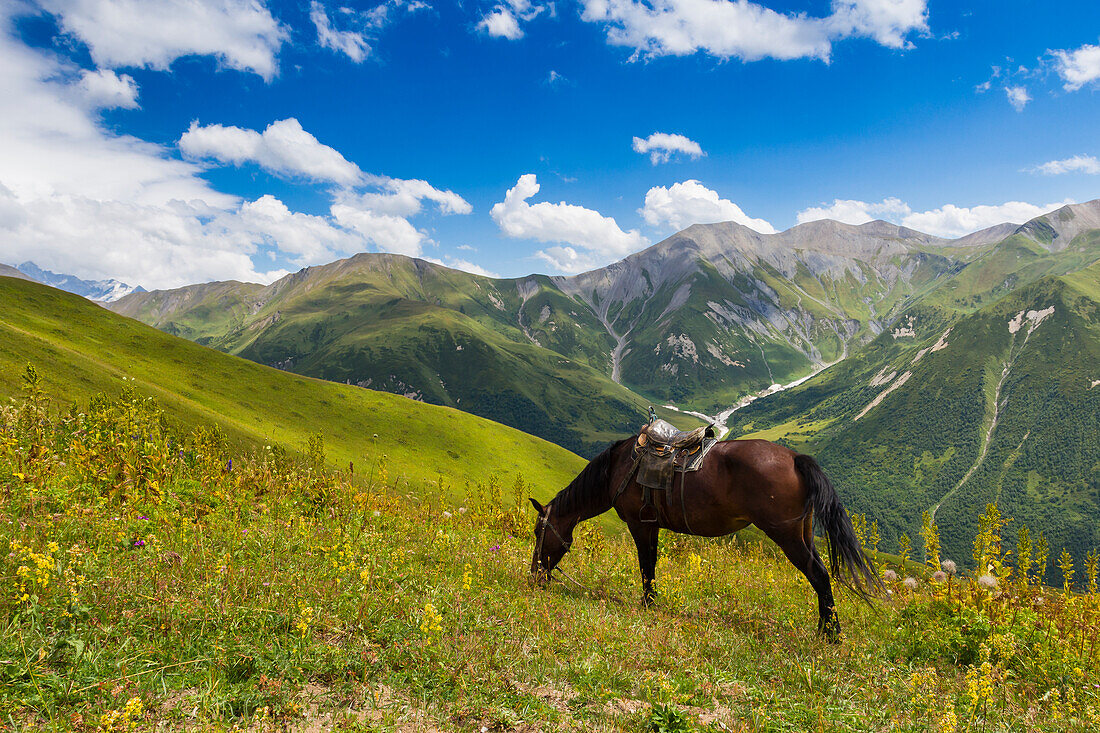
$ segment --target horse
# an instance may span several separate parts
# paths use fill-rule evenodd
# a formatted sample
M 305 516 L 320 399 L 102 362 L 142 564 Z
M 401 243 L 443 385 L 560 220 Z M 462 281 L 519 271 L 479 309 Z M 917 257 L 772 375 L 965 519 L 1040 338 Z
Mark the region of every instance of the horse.
M 764 440 L 732 440 L 716 443 L 697 471 L 677 475 L 673 486 L 663 502 L 656 502 L 657 521 L 642 521 L 643 490 L 632 475 L 637 466 L 633 459 L 636 436 L 615 442 L 595 458 L 545 506 L 533 498 L 529 499 L 537 512 L 531 580 L 544 585 L 571 545 L 576 525 L 614 508 L 621 520 L 625 522 L 636 545 L 642 580 L 642 605 L 648 608 L 655 600 L 654 581 L 660 529 L 703 537 L 721 537 L 754 524 L 779 546 L 792 564 L 805 575 L 818 596 L 818 633 L 833 644 L 839 640 L 840 624 L 835 607 L 829 572 L 867 602 L 884 587 L 854 532 L 850 519 L 828 477 L 813 458 Z M 828 570 L 814 543 L 814 517 L 824 530 L 830 561 Z

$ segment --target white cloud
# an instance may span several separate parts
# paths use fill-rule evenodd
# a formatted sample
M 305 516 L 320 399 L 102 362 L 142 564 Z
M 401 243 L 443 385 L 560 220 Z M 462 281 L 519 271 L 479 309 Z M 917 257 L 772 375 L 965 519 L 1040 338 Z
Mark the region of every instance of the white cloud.
M 889 48 L 901 49 L 913 45 L 905 38 L 910 32 L 927 33 L 927 0 L 833 0 L 833 14 L 827 20 L 834 38 L 859 37 L 868 37 Z
M 478 28 L 484 30 L 489 36 L 503 38 L 510 40 L 517 40 L 523 37 L 524 33 L 516 18 L 508 8 L 498 6 L 491 12 L 485 15 L 478 24 Z
M 113 108 L 134 109 L 139 107 L 137 102 L 138 92 L 137 84 L 131 76 L 124 74 L 120 76 L 111 70 L 102 69 L 97 71 L 84 70 L 78 84 L 85 101 L 90 107 L 100 109 L 109 109 Z
M 367 241 L 373 244 L 383 251 L 415 257 L 421 255 L 424 244 L 430 241 L 427 234 L 416 229 L 407 219 L 397 216 L 379 213 L 345 204 L 335 204 L 330 208 L 334 219 L 341 227 L 355 231 Z
M 200 202 L 151 205 L 62 194 L 18 200 L 9 190 L 0 188 L 0 209 L 18 212 L 18 216 L 0 219 L 0 259 L 12 262 L 32 260 L 45 268 L 89 278 L 117 278 L 125 282 L 152 287 L 173 287 L 213 279 L 234 279 L 266 283 L 284 274 L 285 270 L 259 271 L 251 260 L 266 232 L 252 229 L 233 213 L 210 208 Z
M 505 199 L 492 207 L 491 216 L 505 235 L 514 238 L 569 245 L 564 247 L 551 247 L 536 254 L 564 272 L 578 272 L 596 263 L 602 264 L 647 246 L 650 242 L 635 229 L 625 233 L 613 219 L 593 210 L 563 202 L 555 204 L 544 202 L 529 204 L 526 200 L 537 194 L 540 187 L 534 174 L 524 174 L 506 194 Z
M 1067 199 L 1061 202 L 1038 205 L 1017 201 L 1012 201 L 997 205 L 981 205 L 969 208 L 949 204 L 937 209 L 923 212 L 915 212 L 905 217 L 901 223 L 908 227 L 924 232 L 943 237 L 956 238 L 998 224 L 1006 222 L 1021 224 L 1031 219 L 1068 204 L 1073 204 L 1073 200 Z
M 356 63 L 362 62 L 369 54 L 371 50 L 370 46 L 363 34 L 353 31 L 339 31 L 334 29 L 322 3 L 312 0 L 310 7 L 310 18 L 316 28 L 319 44 L 323 47 L 346 55 Z
M 422 256 L 421 259 L 443 266 L 473 274 L 491 278 L 499 279 L 501 276 L 478 265 L 467 260 L 446 255 L 442 259 Z
M 776 233 L 774 228 L 767 220 L 751 218 L 737 205 L 731 201 L 720 198 L 717 192 L 707 188 L 695 180 L 687 180 L 668 187 L 653 187 L 646 194 L 644 208 L 639 210 L 647 224 L 657 227 L 666 225 L 678 231 L 692 225 L 731 221 L 741 224 L 762 233 Z
M 513 40 L 517 40 L 525 36 L 519 21 L 529 22 L 546 10 L 547 6 L 533 4 L 528 0 L 507 0 L 506 2 L 496 5 L 491 12 L 484 14 L 476 27 L 490 36 Z M 552 14 L 553 10 L 552 2 L 549 6 Z
M 1100 160 L 1092 156 L 1079 155 L 1061 160 L 1049 161 L 1026 171 L 1040 173 L 1047 175 L 1057 175 L 1076 172 L 1094 175 L 1100 175 Z
M 1022 86 L 1005 86 L 1005 92 L 1009 103 L 1019 112 L 1023 110 L 1027 104 L 1032 99 L 1029 94 L 1026 88 Z
M 381 188 L 383 191 L 362 193 L 344 192 L 337 194 L 337 202 L 372 211 L 376 213 L 402 217 L 412 216 L 421 212 L 425 200 L 436 203 L 442 214 L 470 214 L 473 208 L 465 199 L 449 190 L 444 191 L 433 187 L 426 181 L 416 179 L 406 180 L 375 176 L 368 176 L 363 179 L 371 185 Z
M 784 14 L 748 0 L 654 0 L 648 3 L 637 0 L 583 0 L 582 20 L 606 25 L 608 43 L 632 48 L 640 56 L 688 55 L 701 51 L 720 58 L 736 57 L 748 61 L 769 57 L 777 59 L 815 58 L 829 61 L 832 41 L 855 36 L 871 38 L 889 48 L 905 48 L 908 34 L 927 32 L 927 0 L 833 0 L 831 16 L 811 17 L 803 13 Z
M 270 81 L 277 73 L 277 55 L 283 42 L 289 38 L 288 31 L 272 15 L 261 0 L 40 0 L 43 7 L 59 17 L 62 29 L 86 42 L 94 63 L 102 67 L 146 67 L 165 71 L 178 58 L 191 55 L 212 55 L 225 67 L 253 72 Z
M 0 84 L 4 97 L 4 110 L 0 117 L 0 181 L 19 198 L 61 194 L 159 204 L 171 199 L 189 200 L 197 197 L 215 205 L 231 205 L 236 198 L 215 192 L 199 176 L 200 168 L 192 163 L 172 159 L 164 148 L 129 136 L 102 131 L 88 95 L 90 87 L 81 86 L 85 78 L 51 54 L 29 48 L 11 35 L 11 19 L 0 12 Z
M 683 135 L 655 132 L 646 138 L 633 137 L 632 147 L 635 152 L 642 154 L 649 153 L 652 164 L 667 163 L 675 153 L 682 153 L 694 159 L 707 155 L 699 144 Z
M 254 130 L 216 124 L 201 127 L 195 120 L 178 141 L 179 149 L 191 159 L 213 159 L 221 163 L 239 165 L 248 162 L 255 163 L 271 173 L 285 177 L 300 176 L 310 180 L 348 185 L 353 185 L 362 179 L 362 171 L 333 148 L 322 144 L 311 134 L 305 131 L 295 117 L 271 123 L 261 134 Z
M 879 218 L 919 231 L 945 238 L 957 238 L 988 227 L 1007 222 L 1020 224 L 1048 212 L 1074 202 L 1070 199 L 1060 202 L 1038 205 L 1017 201 L 1012 201 L 997 205 L 981 205 L 967 208 L 949 204 L 936 209 L 919 212 L 913 211 L 909 205 L 896 198 L 888 198 L 879 203 L 871 203 L 854 200 L 835 200 L 831 206 L 810 208 L 800 211 L 797 216 L 799 223 L 828 218 L 856 225 L 862 224 Z
M 270 194 L 248 202 L 215 190 L 202 178 L 203 168 L 192 161 L 175 159 L 170 149 L 102 128 L 96 108 L 130 99 L 127 77 L 77 70 L 47 51 L 30 49 L 13 35 L 11 20 L 0 7 L 0 86 L 6 102 L 0 118 L 0 261 L 16 263 L 29 260 L 49 269 L 95 279 L 112 277 L 149 288 L 172 287 L 216 279 L 268 282 L 284 274 L 283 262 L 301 266 L 317 264 L 372 247 L 417 253 L 427 237 L 401 216 L 374 214 L 364 207 L 375 205 L 411 215 L 421 211 L 421 201 L 433 202 L 443 214 L 469 212 L 469 204 L 452 192 L 438 190 L 427 183 L 363 175 L 358 168 L 293 124 L 277 123 L 263 133 L 237 128 L 196 128 L 211 134 L 204 144 L 227 160 L 258 158 L 275 169 L 321 180 L 348 180 L 381 191 L 379 200 L 355 201 L 356 192 L 340 188 L 336 195 L 349 197 L 324 216 L 295 212 Z
M 853 225 L 859 225 L 878 219 L 896 220 L 911 213 L 910 207 L 899 199 L 891 197 L 879 203 L 871 203 L 855 200 L 845 200 L 835 199 L 831 205 L 819 207 L 811 207 L 798 212 L 796 221 L 800 224 L 815 220 L 830 219 Z
M 1054 50 L 1049 52 L 1055 57 L 1056 70 L 1064 82 L 1064 88 L 1068 91 L 1075 91 L 1087 84 L 1100 80 L 1100 45 L 1092 45 L 1086 44 L 1074 50 Z

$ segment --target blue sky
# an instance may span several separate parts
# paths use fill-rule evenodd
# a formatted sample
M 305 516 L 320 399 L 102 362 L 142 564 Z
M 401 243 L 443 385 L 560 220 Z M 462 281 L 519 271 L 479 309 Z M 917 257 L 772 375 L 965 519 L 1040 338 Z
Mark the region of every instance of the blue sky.
M 389 1 L 288 3 L 249 0 L 20 0 L 0 11 L 0 216 L 0 262 L 34 260 L 43 267 L 87 277 L 114 277 L 152 289 L 215 279 L 269 281 L 283 273 L 363 251 L 389 251 L 418 256 L 472 271 L 514 276 L 532 272 L 569 273 L 607 264 L 695 222 L 735 220 L 766 233 L 824 216 L 857 223 L 880 217 L 948 238 L 1004 221 L 1023 221 L 1055 205 L 1100 197 L 1100 4 L 1093 2 L 939 2 L 935 0 L 841 0 L 810 2 L 703 0 L 609 0 L 465 2 Z

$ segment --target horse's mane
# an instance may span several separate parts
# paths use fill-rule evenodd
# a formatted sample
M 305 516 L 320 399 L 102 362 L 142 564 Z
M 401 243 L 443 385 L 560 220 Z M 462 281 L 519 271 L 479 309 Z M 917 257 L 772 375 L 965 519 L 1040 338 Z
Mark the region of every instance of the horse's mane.
M 614 450 L 623 444 L 635 439 L 627 438 L 610 445 L 590 462 L 570 483 L 557 494 L 551 502 L 557 514 L 568 515 L 589 507 L 597 500 L 610 499 L 609 490 L 610 471 L 613 462 L 612 457 Z

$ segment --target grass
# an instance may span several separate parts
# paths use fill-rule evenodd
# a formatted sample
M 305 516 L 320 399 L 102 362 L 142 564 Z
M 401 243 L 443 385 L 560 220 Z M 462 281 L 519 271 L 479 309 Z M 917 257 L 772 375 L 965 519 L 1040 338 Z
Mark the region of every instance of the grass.
M 365 466 L 385 455 L 405 491 L 419 493 L 432 486 L 432 492 L 455 496 L 467 481 L 482 480 L 488 472 L 498 472 L 506 482 L 522 475 L 540 498 L 551 496 L 583 467 L 585 460 L 547 441 L 455 409 L 433 406 L 398 396 L 291 374 L 217 352 L 114 314 L 82 298 L 32 282 L 0 277 L 0 397 L 19 396 L 24 366 L 34 363 L 58 404 L 83 403 L 100 392 L 116 394 L 126 385 L 158 400 L 169 418 L 182 430 L 215 422 L 241 451 L 276 444 L 295 452 L 304 449 L 311 436 L 323 435 L 330 460 L 341 466 Z
M 387 462 L 376 463 L 368 477 L 332 469 L 316 440 L 303 458 L 266 448 L 241 455 L 209 427 L 175 435 L 154 403 L 133 393 L 95 401 L 80 413 L 45 410 L 45 395 L 32 387 L 27 398 L 0 412 L 0 549 L 0 717 L 11 730 L 91 731 L 332 729 L 355 731 L 464 730 L 891 731 L 1095 730 L 1100 720 L 1100 598 L 1096 591 L 1096 559 L 1076 572 L 1089 582 L 1084 595 L 1037 586 L 1026 569 L 1008 567 L 999 534 L 1005 522 L 988 511 L 982 522 L 979 563 L 994 567 L 995 588 L 962 577 L 889 583 L 891 593 L 872 608 L 841 594 L 838 611 L 847 632 L 841 646 L 829 646 L 816 637 L 816 607 L 808 584 L 773 547 L 751 540 L 717 541 L 666 535 L 658 570 L 659 604 L 641 610 L 633 545 L 582 525 L 563 567 L 571 578 L 539 590 L 527 584 L 533 518 L 523 502 L 527 486 L 482 482 L 457 501 L 410 502 L 402 496 Z
M 808 441 L 814 435 L 834 421 L 834 419 L 810 420 L 797 418 L 775 425 L 763 430 L 746 432 L 738 437 L 738 439 L 758 439 L 774 441 L 782 439 L 791 447 L 797 449 L 799 445 Z
M 611 363 L 607 335 L 572 320 L 579 304 L 569 302 L 556 290 L 535 298 L 522 315 L 517 281 L 498 281 L 399 256 L 365 254 L 307 270 L 267 287 L 238 283 L 202 284 L 180 290 L 132 294 L 110 308 L 174 334 L 262 364 L 279 365 L 295 373 L 341 383 L 357 384 L 467 411 L 541 437 L 587 457 L 599 453 L 612 438 L 636 429 L 650 402 L 602 373 Z M 670 418 L 686 428 L 699 425 L 693 418 L 674 414 Z M 533 338 L 558 345 L 559 353 L 531 342 Z

